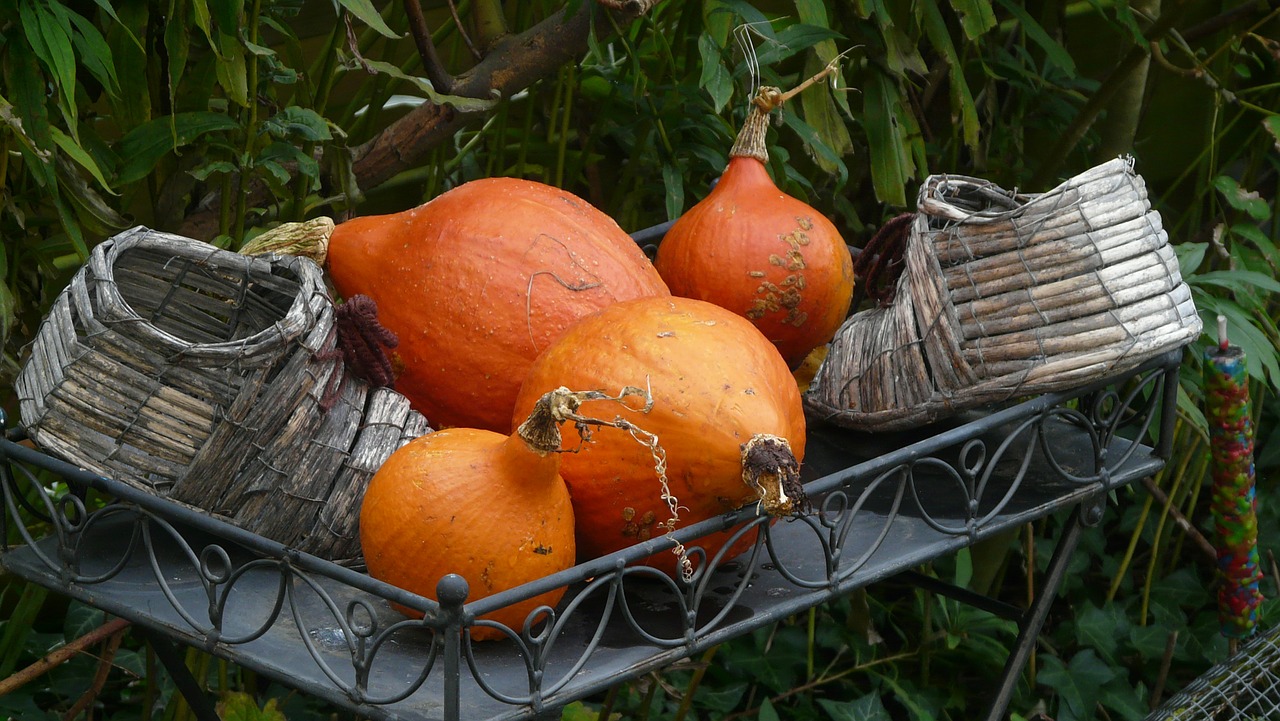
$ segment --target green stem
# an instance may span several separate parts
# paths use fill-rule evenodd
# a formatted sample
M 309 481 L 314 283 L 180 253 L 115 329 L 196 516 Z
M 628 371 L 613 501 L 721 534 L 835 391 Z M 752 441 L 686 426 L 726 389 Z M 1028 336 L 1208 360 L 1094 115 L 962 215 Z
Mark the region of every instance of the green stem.
M 568 65 L 566 73 L 565 93 L 561 113 L 561 118 L 557 148 L 557 160 L 555 182 L 555 187 L 563 187 L 566 158 L 567 146 L 576 78 L 576 69 L 575 65 Z
M 248 169 L 252 167 L 254 148 L 258 134 L 258 63 L 256 55 L 250 54 L 247 66 L 248 121 L 245 125 L 245 136 L 243 144 L 243 154 L 237 175 L 235 194 L 235 213 L 232 219 L 234 224 L 233 247 L 238 247 L 243 241 L 245 232 L 248 173 Z M 254 45 L 258 43 L 259 18 L 261 13 L 261 0 L 253 0 L 247 21 L 248 41 Z
M 672 721 L 683 721 L 691 708 L 694 696 L 706 672 L 718 650 L 720 646 L 713 646 L 703 653 L 698 666 L 694 671 L 675 715 Z M 607 720 L 607 715 L 599 718 Z
M 477 0 L 473 3 L 472 16 L 475 22 L 478 46 L 481 52 L 487 51 L 508 32 L 506 24 L 503 5 L 501 0 Z

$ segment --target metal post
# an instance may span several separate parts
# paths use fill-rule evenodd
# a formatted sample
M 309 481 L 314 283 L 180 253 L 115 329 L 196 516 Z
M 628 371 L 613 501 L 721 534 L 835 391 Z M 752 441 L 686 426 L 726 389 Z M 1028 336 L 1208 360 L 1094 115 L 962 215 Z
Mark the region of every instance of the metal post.
M 456 574 L 448 574 L 440 579 L 435 590 L 445 624 L 443 631 L 443 666 L 444 670 L 443 709 L 445 721 L 461 721 L 460 702 L 461 651 L 463 616 L 462 607 L 469 593 L 469 586 L 464 578 Z
M 213 699 L 203 690 L 186 665 L 174 644 L 169 641 L 160 633 L 140 625 L 135 625 L 134 629 L 151 645 L 160 661 L 173 680 L 177 689 L 188 704 L 198 721 L 220 721 Z
M 1068 565 L 1083 531 L 1080 506 L 1076 506 L 1071 512 L 1064 530 L 1053 553 L 1040 594 L 1028 609 L 1019 623 L 1020 629 L 1016 645 L 1006 662 L 999 686 L 986 721 L 1001 721 L 1011 700 L 1017 681 L 1026 665 L 1037 642 L 1039 634 L 1062 582 L 1065 578 Z

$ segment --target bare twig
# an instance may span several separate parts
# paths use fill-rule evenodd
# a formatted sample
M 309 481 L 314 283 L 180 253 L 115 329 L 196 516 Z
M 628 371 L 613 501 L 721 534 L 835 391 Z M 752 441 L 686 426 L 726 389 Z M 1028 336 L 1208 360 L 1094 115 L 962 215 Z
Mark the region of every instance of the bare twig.
M 419 0 L 402 0 L 408 21 L 409 29 L 413 37 L 420 56 L 425 74 L 437 91 L 443 93 L 451 93 L 454 80 L 444 67 L 438 54 L 420 4 Z
M 72 658 L 86 649 L 108 638 L 129 626 L 131 622 L 120 618 L 116 618 L 50 652 L 36 662 L 4 679 L 0 679 L 0 696 L 8 694 Z
M 64 721 L 72 721 L 88 708 L 101 692 L 108 678 L 116 654 L 123 639 L 126 629 L 122 627 L 107 638 L 106 642 L 90 687 L 72 706 L 64 715 Z
M 576 60 L 586 48 L 593 31 L 601 37 L 614 34 L 613 22 L 621 26 L 653 8 L 657 0 L 640 0 L 621 13 L 598 9 L 593 2 L 576 3 L 572 11 L 560 11 L 522 33 L 501 38 L 479 64 L 456 77 L 450 94 L 466 98 L 507 97 L 554 73 L 566 63 Z M 354 149 L 353 175 L 360 188 L 369 189 L 377 186 L 404 170 L 420 165 L 430 152 L 453 136 L 465 124 L 482 114 L 478 112 L 461 112 L 447 105 L 424 102 L 385 128 L 371 140 Z M 180 234 L 199 239 L 211 238 L 217 234 L 217 221 L 224 199 L 216 194 L 205 197 L 177 230 Z M 263 207 L 269 202 L 272 193 L 265 182 L 256 182 L 246 190 L 246 206 Z
M 1210 563 L 1216 563 L 1217 553 L 1212 545 L 1181 512 L 1178 508 L 1173 505 L 1166 494 L 1155 483 L 1151 477 L 1143 477 L 1142 482 L 1144 487 L 1155 499 L 1158 503 L 1167 508 L 1176 525 L 1188 535 Z
M 482 59 L 483 55 L 476 46 L 468 33 L 459 15 L 457 4 L 452 0 L 448 0 L 447 5 L 460 37 L 471 53 L 474 59 L 478 60 Z

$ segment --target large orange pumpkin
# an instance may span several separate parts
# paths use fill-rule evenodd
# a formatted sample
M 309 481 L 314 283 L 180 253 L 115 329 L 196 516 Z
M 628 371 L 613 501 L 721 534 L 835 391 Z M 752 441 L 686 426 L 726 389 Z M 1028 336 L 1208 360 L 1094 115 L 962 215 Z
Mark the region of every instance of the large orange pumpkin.
M 838 230 L 826 217 L 806 203 L 779 190 L 768 173 L 765 139 L 769 116 L 778 95 L 777 88 L 763 88 L 733 148 L 727 167 L 710 194 L 680 217 L 661 241 L 654 263 L 673 294 L 712 302 L 750 319 L 776 346 L 790 365 L 796 368 L 814 348 L 829 342 L 848 314 L 855 284 L 851 255 Z
M 451 428 L 421 436 L 392 453 L 371 479 L 360 509 L 360 532 L 363 551 L 370 576 L 433 600 L 437 582 L 446 574 L 459 573 L 470 584 L 470 602 L 570 567 L 575 561 L 574 519 L 568 492 L 558 470 L 561 439 L 552 410 L 567 392 L 561 388 L 542 399 L 518 433 L 507 436 L 481 429 Z M 542 604 L 554 606 L 563 594 L 561 589 L 504 607 L 486 617 L 519 631 L 529 613 Z M 476 626 L 471 636 L 479 641 L 503 636 L 498 629 Z M 410 615 L 412 611 L 397 605 L 398 610 Z
M 360 217 L 337 225 L 329 241 L 327 265 L 334 284 L 341 296 L 367 295 L 377 303 L 379 321 L 400 338 L 394 354 L 402 371 L 394 386 L 437 427 L 473 427 L 504 433 L 509 432 L 513 402 L 528 367 L 536 355 L 576 319 L 623 299 L 670 294 L 645 254 L 612 219 L 571 193 L 537 182 L 511 178 L 491 178 L 467 182 L 414 209 L 392 215 Z
M 628 410 L 619 416 L 655 436 L 666 455 L 668 486 L 680 505 L 680 527 L 759 501 L 762 489 L 770 492 L 765 500 L 771 513 L 784 514 L 793 510 L 796 488 L 779 489 L 780 475 L 796 481 L 806 442 L 804 414 L 797 385 L 775 347 L 746 319 L 707 302 L 676 297 L 623 301 L 578 321 L 544 351 L 531 366 L 516 403 L 516 418 L 525 416 L 544 393 L 559 386 L 579 388 L 647 387 L 652 393 L 652 408 L 646 413 Z M 652 450 L 624 432 L 601 431 L 574 453 L 563 454 L 561 470 L 573 500 L 580 560 L 596 557 L 662 534 L 671 512 L 661 496 Z M 754 464 L 755 452 L 776 451 L 786 469 L 768 468 L 759 476 Z M 698 540 L 711 558 L 724 545 L 731 531 Z M 660 554 L 647 562 L 670 572 L 676 568 L 672 554 Z M 613 417 L 616 409 L 595 409 L 587 402 L 580 411 L 586 416 Z M 565 447 L 580 445 L 570 438 Z

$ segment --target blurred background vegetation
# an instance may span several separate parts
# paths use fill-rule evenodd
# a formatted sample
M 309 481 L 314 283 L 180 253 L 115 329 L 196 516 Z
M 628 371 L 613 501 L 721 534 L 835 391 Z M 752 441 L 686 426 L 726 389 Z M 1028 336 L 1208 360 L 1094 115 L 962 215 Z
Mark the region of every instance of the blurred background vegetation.
M 852 246 L 860 247 L 883 221 L 911 208 L 921 179 L 937 171 L 973 175 L 1034 193 L 1119 154 L 1132 153 L 1170 233 L 1208 329 L 1220 313 L 1250 360 L 1266 594 L 1277 597 L 1272 552 L 1280 541 L 1280 514 L 1271 503 L 1280 451 L 1276 403 L 1280 366 L 1276 271 L 1280 228 L 1275 202 L 1280 164 L 1280 7 L 1275 0 L 942 0 L 744 1 L 466 0 L 0 0 L 0 387 L 7 388 L 43 313 L 94 244 L 133 224 L 169 230 L 231 248 L 280 221 L 388 212 L 409 208 L 472 178 L 505 175 L 535 178 L 576 192 L 633 232 L 673 218 L 701 198 L 721 170 L 755 85 L 794 86 L 843 53 L 837 82 L 813 87 L 787 106 L 771 136 L 770 170 L 781 187 L 830 215 Z M 962 719 L 981 712 L 1016 629 L 994 617 L 942 598 L 886 584 L 746 637 L 567 709 L 565 718 Z M 1226 654 L 1214 607 L 1213 563 L 1173 519 L 1181 515 L 1207 531 L 1206 446 L 1198 352 L 1186 353 L 1174 456 L 1155 484 L 1167 503 L 1138 488 L 1124 491 L 1099 532 L 1089 534 L 1013 705 L 1018 719 L 1042 710 L 1057 720 L 1134 718 Z M 121 634 L 0 700 L 0 714 L 17 718 L 184 718 L 187 712 L 143 643 Z M 0 678 L 103 623 L 101 614 L 0 576 Z M 992 592 L 1025 604 L 1028 568 L 1047 563 L 1056 520 L 1050 519 L 996 549 L 978 548 L 924 571 L 963 583 L 999 578 Z M 244 718 L 331 718 L 336 712 L 193 651 L 188 662 Z

